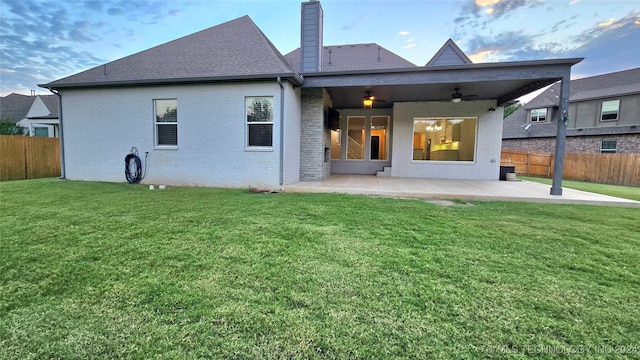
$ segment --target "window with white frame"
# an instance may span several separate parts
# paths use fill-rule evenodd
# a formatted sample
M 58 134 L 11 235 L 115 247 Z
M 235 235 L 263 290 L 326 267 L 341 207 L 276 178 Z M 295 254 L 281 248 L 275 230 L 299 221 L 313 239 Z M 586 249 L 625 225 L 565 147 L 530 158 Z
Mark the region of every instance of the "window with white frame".
M 600 152 L 603 153 L 616 153 L 617 149 L 617 141 L 615 140 L 604 140 L 602 141 L 601 142 L 601 147 Z
M 154 102 L 155 124 L 155 142 L 156 146 L 178 146 L 178 128 L 177 105 L 177 99 L 156 99 Z
M 608 101 L 603 101 L 601 107 L 601 121 L 614 121 L 618 120 L 618 116 L 619 110 L 620 100 L 610 100 Z
M 417 161 L 475 161 L 475 154 L 477 135 L 477 118 L 461 117 L 415 117 L 413 123 L 413 151 L 412 160 Z
M 273 107 L 273 97 L 245 97 L 246 109 L 247 139 L 247 147 L 272 147 L 273 143 L 273 118 L 274 114 Z
M 533 122 L 546 122 L 547 120 L 547 109 L 545 108 L 540 108 L 538 109 L 532 109 L 531 112 L 530 121 Z

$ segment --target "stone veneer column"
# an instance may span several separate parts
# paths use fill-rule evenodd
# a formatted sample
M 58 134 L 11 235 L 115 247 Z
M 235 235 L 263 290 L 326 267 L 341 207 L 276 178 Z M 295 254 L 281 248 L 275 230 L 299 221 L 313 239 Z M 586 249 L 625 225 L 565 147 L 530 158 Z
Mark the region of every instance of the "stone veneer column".
M 301 101 L 301 114 L 300 179 L 302 181 L 321 181 L 327 178 L 330 174 L 330 160 L 325 158 L 330 142 L 330 133 L 325 124 L 324 117 L 325 97 L 327 97 L 323 88 L 302 88 Z

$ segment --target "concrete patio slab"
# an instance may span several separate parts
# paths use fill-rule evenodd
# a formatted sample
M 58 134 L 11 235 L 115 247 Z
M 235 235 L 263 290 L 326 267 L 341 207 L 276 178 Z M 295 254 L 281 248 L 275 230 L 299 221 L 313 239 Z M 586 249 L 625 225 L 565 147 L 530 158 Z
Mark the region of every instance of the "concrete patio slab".
M 326 193 L 360 194 L 367 195 L 429 199 L 459 199 L 489 201 L 517 201 L 568 204 L 600 205 L 615 206 L 640 207 L 640 202 L 636 201 L 565 188 L 562 196 L 550 195 L 550 185 L 524 181 L 497 181 L 407 178 L 389 177 L 379 177 L 371 175 L 333 175 L 324 181 L 318 182 L 298 182 L 285 187 L 285 192 Z

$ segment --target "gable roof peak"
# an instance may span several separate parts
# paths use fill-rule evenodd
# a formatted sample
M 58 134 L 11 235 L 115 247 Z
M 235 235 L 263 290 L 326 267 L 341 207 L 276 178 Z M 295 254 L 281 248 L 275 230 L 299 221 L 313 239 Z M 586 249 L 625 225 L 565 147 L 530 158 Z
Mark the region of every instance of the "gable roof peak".
M 471 60 L 459 47 L 450 37 L 438 51 L 425 66 L 453 65 L 470 64 L 474 63 Z

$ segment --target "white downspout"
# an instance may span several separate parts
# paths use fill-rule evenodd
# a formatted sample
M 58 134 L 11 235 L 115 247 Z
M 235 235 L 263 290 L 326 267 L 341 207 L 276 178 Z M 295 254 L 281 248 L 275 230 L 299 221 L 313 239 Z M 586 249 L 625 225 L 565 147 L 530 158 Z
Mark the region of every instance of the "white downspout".
M 58 97 L 59 125 L 59 131 L 58 129 L 59 134 L 60 148 L 61 170 L 61 174 L 60 179 L 66 179 L 65 160 L 64 144 L 63 127 L 63 118 L 62 101 L 60 93 L 56 90 L 49 88 L 49 91 L 54 94 Z
M 282 192 L 284 189 L 284 133 L 285 135 L 284 126 L 284 110 L 285 106 L 284 101 L 284 88 L 281 77 L 279 75 L 277 78 L 278 85 L 280 86 L 280 139 L 279 164 L 280 168 L 279 175 L 279 183 Z

